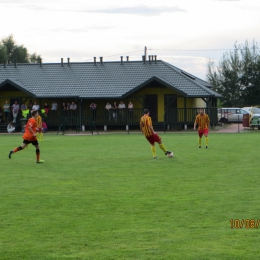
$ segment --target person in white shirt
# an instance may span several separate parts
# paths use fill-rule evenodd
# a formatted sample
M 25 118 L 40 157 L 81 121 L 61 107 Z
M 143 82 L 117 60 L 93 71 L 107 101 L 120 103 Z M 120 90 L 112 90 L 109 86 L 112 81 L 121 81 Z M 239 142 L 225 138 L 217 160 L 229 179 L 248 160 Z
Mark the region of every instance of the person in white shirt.
M 105 107 L 107 114 L 109 122 L 111 119 L 111 114 L 112 110 L 111 112 L 112 107 L 110 103 L 108 101 Z
M 70 110 L 74 110 L 74 112 L 77 108 L 77 106 L 73 101 L 70 106 Z
M 58 107 L 58 104 L 54 101 L 53 101 L 51 110 L 52 110 L 56 111 Z
M 34 110 L 39 111 L 40 107 L 37 103 L 38 102 L 34 102 L 34 104 L 32 108 L 32 110 Z
M 122 102 L 124 101 L 120 101 L 120 104 L 118 105 L 119 113 L 120 120 L 123 121 L 124 119 L 125 111 L 124 111 L 126 107 L 124 103 Z
M 19 108 L 20 108 L 18 103 L 17 102 L 16 100 L 15 102 L 12 106 L 13 119 L 13 123 L 16 123 L 16 120 L 19 112 Z
M 133 111 L 134 113 L 133 109 L 134 107 L 132 102 L 130 101 L 128 105 L 129 117 L 131 119 L 133 119 Z

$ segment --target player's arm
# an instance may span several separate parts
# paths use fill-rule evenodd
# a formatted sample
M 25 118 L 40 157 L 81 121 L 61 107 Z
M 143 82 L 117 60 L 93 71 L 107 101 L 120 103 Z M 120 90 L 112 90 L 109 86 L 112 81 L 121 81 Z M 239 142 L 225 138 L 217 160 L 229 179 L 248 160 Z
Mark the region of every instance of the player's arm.
M 196 130 L 197 122 L 197 116 L 194 123 L 194 130 Z
M 153 134 L 155 133 L 153 129 L 152 125 L 148 125 L 149 130 L 150 129 Z
M 206 120 L 207 126 L 208 130 L 210 125 L 210 123 L 209 125 L 210 121 L 209 116 L 207 116 L 207 122 Z
M 142 118 L 141 117 L 140 124 L 140 129 L 142 133 L 143 135 L 144 133 L 143 134 L 143 129 L 144 123 Z
M 28 130 L 32 133 L 33 136 L 36 136 L 36 134 L 33 130 L 31 126 L 28 126 Z
M 143 135 L 143 133 L 142 124 L 140 122 L 140 129 Z

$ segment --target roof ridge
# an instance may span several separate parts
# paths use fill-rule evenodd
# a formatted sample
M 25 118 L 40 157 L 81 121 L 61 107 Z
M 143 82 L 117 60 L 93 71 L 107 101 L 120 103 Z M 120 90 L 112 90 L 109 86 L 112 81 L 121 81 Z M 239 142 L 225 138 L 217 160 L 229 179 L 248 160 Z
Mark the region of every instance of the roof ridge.
M 186 79 L 190 81 L 191 82 L 195 83 L 195 84 L 203 89 L 211 95 L 213 90 L 212 90 L 207 87 L 202 85 L 195 81 L 197 79 L 202 81 L 206 83 L 208 83 L 199 78 L 185 71 L 180 69 L 180 73 L 178 70 L 178 68 L 173 65 L 168 63 L 164 61 L 162 61 L 166 66 L 171 67 L 175 70 L 175 72 L 179 74 L 180 75 L 184 75 Z M 189 74 L 195 78 L 195 80 L 193 80 L 188 76 L 184 73 L 181 73 L 181 71 L 186 72 L 188 74 Z M 210 85 L 209 82 L 208 84 Z
M 40 63 L 16 63 L 16 66 L 20 65 L 23 66 L 32 66 L 43 65 L 61 65 L 62 63 L 60 62 L 44 62 Z M 100 64 L 100 61 L 97 60 L 96 62 L 92 61 L 73 61 L 75 62 L 70 61 L 69 63 L 67 62 L 63 62 L 63 66 L 64 65 L 68 64 L 72 65 L 70 64 Z M 143 63 L 143 61 L 141 60 L 130 60 L 132 61 L 123 60 L 123 64 L 134 63 Z M 111 60 L 105 61 L 103 59 L 102 63 L 117 63 L 121 64 L 121 61 L 119 60 L 113 61 Z M 15 65 L 14 63 L 8 64 L 0 63 L 0 66 L 4 67 L 14 67 Z M 151 63 L 154 63 L 162 62 L 162 60 L 156 60 L 156 62 L 155 61 L 151 61 Z M 145 64 L 149 64 L 149 61 L 146 61 Z

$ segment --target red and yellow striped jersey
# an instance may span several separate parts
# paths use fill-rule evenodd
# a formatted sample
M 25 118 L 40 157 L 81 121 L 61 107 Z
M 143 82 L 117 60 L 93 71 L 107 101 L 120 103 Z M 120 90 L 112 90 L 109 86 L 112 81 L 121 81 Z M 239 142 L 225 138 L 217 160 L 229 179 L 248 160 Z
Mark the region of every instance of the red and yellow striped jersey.
M 203 115 L 199 114 L 196 116 L 195 123 L 197 123 L 198 127 L 198 130 L 201 130 L 208 129 L 208 127 L 210 120 L 207 114 L 204 113 Z
M 140 127 L 142 131 L 143 134 L 147 137 L 151 136 L 153 135 L 153 131 L 151 129 L 152 125 L 152 121 L 150 116 L 144 115 L 140 120 Z
M 39 128 L 42 128 L 42 119 L 40 115 L 36 118 L 37 127 Z

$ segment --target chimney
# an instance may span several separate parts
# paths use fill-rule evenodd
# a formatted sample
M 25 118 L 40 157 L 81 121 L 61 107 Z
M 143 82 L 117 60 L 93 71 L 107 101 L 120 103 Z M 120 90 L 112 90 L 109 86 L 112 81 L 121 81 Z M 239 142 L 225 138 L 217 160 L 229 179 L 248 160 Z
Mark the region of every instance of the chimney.
M 14 62 L 14 67 L 17 67 L 17 64 L 15 59 Z
M 6 60 L 4 60 L 4 67 L 6 67 Z
M 68 62 L 68 66 L 70 66 L 70 58 L 67 58 Z
M 154 58 L 153 54 L 151 57 L 152 63 L 154 59 Z
M 42 59 L 40 59 L 40 68 L 42 65 Z
M 63 58 L 61 58 L 61 64 L 63 67 Z
M 100 64 L 103 65 L 103 57 L 100 57 Z
M 156 64 L 157 62 L 157 55 L 154 55 L 154 58 Z
M 120 56 L 121 60 L 121 65 L 123 65 L 123 56 Z
M 128 63 L 129 61 L 129 56 L 126 56 L 126 59 Z
M 96 65 L 96 57 L 94 57 L 94 65 Z
M 146 62 L 145 55 L 143 55 L 142 58 L 144 65 Z
M 147 56 L 149 57 L 149 64 L 151 64 L 151 55 Z

